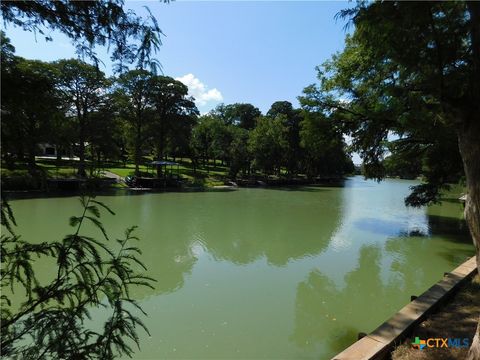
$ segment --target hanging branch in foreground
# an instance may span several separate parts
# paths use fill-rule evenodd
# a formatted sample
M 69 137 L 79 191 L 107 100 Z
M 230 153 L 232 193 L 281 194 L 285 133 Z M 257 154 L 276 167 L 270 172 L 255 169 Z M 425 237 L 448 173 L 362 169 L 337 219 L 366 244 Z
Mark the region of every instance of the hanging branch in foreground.
M 2 196 L 1 211 L 1 225 L 7 230 L 1 237 L 1 342 L 2 356 L 26 359 L 44 359 L 48 358 L 69 359 L 110 359 L 123 355 L 131 356 L 134 350 L 132 344 L 139 346 L 138 326 L 149 332 L 137 314 L 146 314 L 131 296 L 131 289 L 136 286 L 146 286 L 152 288 L 153 279 L 141 274 L 146 268 L 139 259 L 140 250 L 130 243 L 139 239 L 134 234 L 135 227 L 128 228 L 123 239 L 118 239 L 116 244 L 112 244 L 105 229 L 100 221 L 101 210 L 114 214 L 107 206 L 91 197 L 80 197 L 83 210 L 81 216 L 70 217 L 70 224 L 75 231 L 58 242 L 31 243 L 20 238 L 14 231 L 15 221 L 12 210 Z M 39 281 L 34 264 L 39 258 L 54 260 L 56 264 L 48 282 Z M 108 316 L 102 328 L 92 322 L 90 312 L 103 307 Z M 88 222 L 101 233 L 101 240 L 81 234 L 82 226 Z M 22 304 L 17 303 L 19 298 L 23 299 Z
M 98 46 L 106 47 L 110 53 L 112 61 L 116 63 L 115 70 L 122 72 L 130 64 L 134 64 L 138 68 L 145 68 L 150 67 L 153 72 L 160 70 L 160 64 L 154 57 L 161 45 L 161 38 L 163 34 L 156 19 L 147 7 L 141 10 L 144 14 L 138 16 L 132 9 L 126 8 L 124 0 L 71 1 L 67 0 L 52 1 L 48 0 L 22 1 L 7 0 L 0 3 L 0 11 L 4 25 L 13 25 L 27 31 L 33 32 L 48 41 L 53 41 L 52 30 L 60 32 L 71 40 L 76 49 L 77 54 L 83 58 L 90 58 L 97 66 L 101 61 L 96 51 Z

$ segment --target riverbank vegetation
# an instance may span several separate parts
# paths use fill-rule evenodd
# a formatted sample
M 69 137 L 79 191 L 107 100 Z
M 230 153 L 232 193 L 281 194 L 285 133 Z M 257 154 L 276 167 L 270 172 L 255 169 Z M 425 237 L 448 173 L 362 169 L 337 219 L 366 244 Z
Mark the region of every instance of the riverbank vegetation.
M 21 58 L 15 55 L 13 46 L 2 32 L 2 113 L 2 175 L 4 189 L 41 189 L 49 178 L 103 176 L 104 169 L 121 176 L 162 176 L 161 167 L 148 172 L 151 161 L 179 161 L 179 174 L 193 185 L 207 179 L 207 183 L 244 178 L 278 178 L 340 178 L 354 170 L 341 129 L 323 112 L 295 108 L 287 101 L 275 102 L 266 114 L 251 104 L 221 104 L 207 114 L 200 116 L 193 98 L 188 95 L 188 88 L 178 80 L 143 69 L 129 70 L 109 79 L 96 67 L 76 59 L 60 60 L 49 63 Z

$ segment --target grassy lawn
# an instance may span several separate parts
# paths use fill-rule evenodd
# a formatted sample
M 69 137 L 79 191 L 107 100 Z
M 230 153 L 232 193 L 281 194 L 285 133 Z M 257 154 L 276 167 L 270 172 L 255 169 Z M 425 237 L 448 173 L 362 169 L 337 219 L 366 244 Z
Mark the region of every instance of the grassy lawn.
M 195 172 L 190 158 L 168 158 L 167 160 L 175 162 L 180 165 L 167 166 L 167 172 L 179 175 L 187 186 L 204 187 L 223 185 L 225 180 L 229 179 L 229 167 L 221 164 L 218 160 L 214 162 L 211 158 L 206 164 L 200 162 L 195 170 Z M 55 159 L 37 159 L 37 169 L 43 179 L 48 179 L 69 178 L 76 177 L 78 161 L 62 160 L 59 162 Z M 107 171 L 124 178 L 135 173 L 135 165 L 131 162 L 124 163 L 120 162 L 105 162 L 98 165 L 86 160 L 86 171 L 88 176 L 91 176 L 93 171 L 94 176 L 106 176 L 102 171 Z M 1 176 L 5 178 L 11 178 L 12 181 L 32 178 L 26 163 L 17 163 L 14 170 L 9 170 L 2 164 Z M 157 171 L 149 165 L 152 160 L 152 157 L 143 157 L 143 163 L 139 168 L 142 176 L 154 177 Z M 269 176 L 269 178 L 276 178 L 279 176 Z M 258 172 L 252 175 L 262 175 Z M 286 174 L 284 169 L 281 174 Z M 95 165 L 95 169 L 91 168 Z
M 185 180 L 192 185 L 199 186 L 208 186 L 223 185 L 225 179 L 228 175 L 228 167 L 224 166 L 223 167 L 218 164 L 214 165 L 212 160 L 207 167 L 202 165 L 197 167 L 196 172 L 195 173 L 190 159 L 174 159 L 179 164 L 178 168 L 178 172 L 181 178 Z M 122 177 L 125 177 L 129 175 L 134 175 L 135 167 L 133 163 L 128 163 L 124 166 L 119 164 L 116 166 L 108 166 L 104 169 Z M 140 171 L 145 174 L 155 174 L 155 170 L 151 166 L 141 165 L 140 167 Z M 168 172 L 172 171 L 175 175 L 177 172 L 177 166 L 168 167 Z M 175 161 L 172 159 L 167 159 L 170 161 Z
M 208 186 L 223 185 L 224 181 L 228 176 L 228 167 L 220 165 L 218 161 L 214 164 L 212 159 L 205 166 L 201 163 L 194 172 L 191 160 L 186 158 L 178 159 L 169 158 L 168 161 L 174 161 L 178 163 L 178 172 L 181 177 L 187 184 L 195 186 Z M 56 159 L 43 159 L 37 161 L 37 170 L 46 178 L 70 178 L 76 176 L 78 162 L 74 161 L 62 160 L 58 163 Z M 103 164 L 94 171 L 100 173 L 105 170 L 124 178 L 129 175 L 134 175 L 135 167 L 133 163 L 108 162 Z M 17 163 L 14 170 L 10 170 L 6 168 L 5 164 L 2 163 L 1 176 L 5 178 L 27 178 L 31 177 L 27 163 Z M 146 176 L 154 176 L 155 170 L 151 166 L 141 165 L 140 168 L 141 173 Z M 87 161 L 86 166 L 87 174 L 91 175 L 91 163 Z M 167 167 L 173 174 L 177 174 L 177 166 Z M 151 158 L 145 158 L 143 163 L 148 164 L 151 160 Z
M 111 172 L 124 178 L 125 177 L 129 175 L 133 175 L 135 170 L 135 166 L 134 165 L 129 163 L 125 167 L 121 166 L 115 167 L 106 167 L 105 170 Z M 142 165 L 141 167 L 140 165 L 140 170 L 143 174 L 143 172 L 147 172 L 147 167 Z
M 58 166 L 54 163 L 46 160 L 37 162 L 37 169 L 42 173 L 48 178 L 65 178 L 74 177 L 77 171 L 76 167 L 72 164 L 68 162 L 63 162 Z M 11 170 L 7 169 L 2 163 L 1 173 L 2 177 L 22 177 L 29 176 L 29 170 L 27 164 L 16 164 L 15 169 Z

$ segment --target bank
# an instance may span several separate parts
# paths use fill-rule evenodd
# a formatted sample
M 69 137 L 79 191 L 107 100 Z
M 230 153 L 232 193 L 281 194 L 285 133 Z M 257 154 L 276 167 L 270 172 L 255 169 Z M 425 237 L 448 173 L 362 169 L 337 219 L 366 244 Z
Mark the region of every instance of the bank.
M 42 158 L 38 160 L 37 166 L 33 172 L 26 164 L 18 166 L 14 169 L 2 168 L 2 190 L 7 191 L 47 191 L 51 192 L 60 191 L 76 191 L 80 190 L 101 191 L 130 188 L 136 190 L 208 190 L 229 187 L 233 189 L 237 187 L 259 187 L 268 186 L 279 187 L 283 186 L 326 185 L 340 185 L 345 178 L 341 175 L 330 175 L 308 178 L 303 175 L 289 176 L 288 174 L 268 175 L 257 173 L 239 175 L 235 177 L 230 177 L 228 167 L 217 163 L 210 164 L 194 167 L 189 159 L 172 159 L 163 163 L 176 165 L 172 168 L 165 167 L 162 176 L 158 177 L 153 164 L 147 163 L 139 167 L 139 176 L 134 175 L 136 167 L 131 163 L 105 163 L 100 167 L 96 164 L 87 163 L 87 177 L 81 178 L 76 175 L 76 163 L 72 161 L 60 161 Z

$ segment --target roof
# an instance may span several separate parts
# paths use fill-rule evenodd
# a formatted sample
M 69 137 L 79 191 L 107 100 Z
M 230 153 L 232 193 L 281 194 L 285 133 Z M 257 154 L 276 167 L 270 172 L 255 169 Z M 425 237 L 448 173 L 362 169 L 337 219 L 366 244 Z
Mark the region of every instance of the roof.
M 162 166 L 167 165 L 179 165 L 178 163 L 169 161 L 153 161 L 152 160 L 151 165 L 158 165 Z

